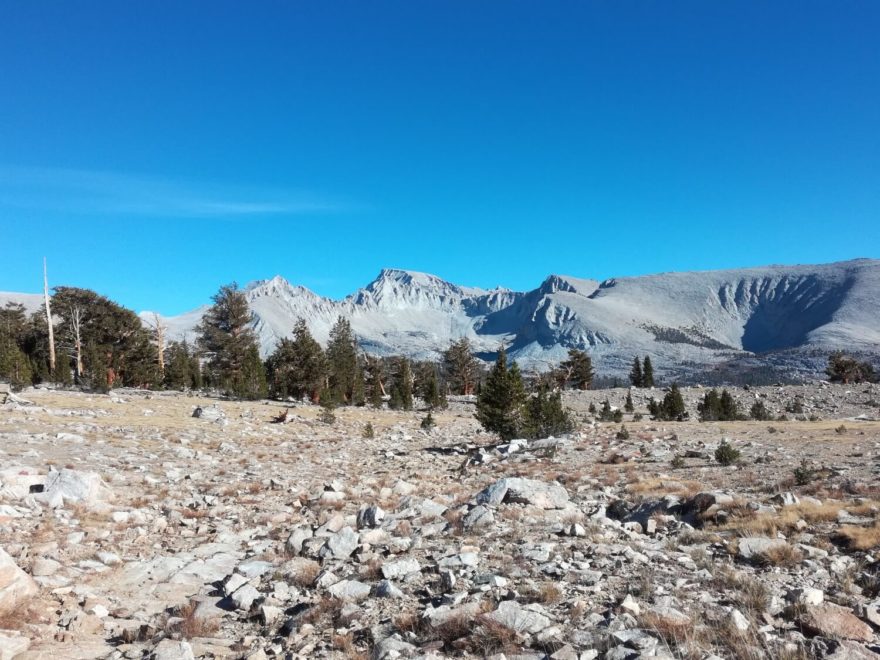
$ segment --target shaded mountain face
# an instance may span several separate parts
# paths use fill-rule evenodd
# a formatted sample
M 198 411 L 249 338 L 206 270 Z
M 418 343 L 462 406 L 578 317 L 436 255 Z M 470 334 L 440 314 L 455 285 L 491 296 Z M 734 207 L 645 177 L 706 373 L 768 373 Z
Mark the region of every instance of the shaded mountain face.
M 281 337 L 289 336 L 297 319 L 304 318 L 318 341 L 325 343 L 332 325 L 340 315 L 348 318 L 364 350 L 378 354 L 404 354 L 417 359 L 436 359 L 452 340 L 468 336 L 480 356 L 490 359 L 502 343 L 525 368 L 544 369 L 564 359 L 570 347 L 588 350 L 602 373 L 625 375 L 634 355 L 651 355 L 660 370 L 699 369 L 755 354 L 772 354 L 776 365 L 790 363 L 795 368 L 816 370 L 818 357 L 808 364 L 803 356 L 823 356 L 836 349 L 868 353 L 880 353 L 880 260 L 863 259 L 815 266 L 775 266 L 707 272 L 670 273 L 599 281 L 552 275 L 530 292 L 462 287 L 424 273 L 385 268 L 372 283 L 341 300 L 327 299 L 278 277 L 253 283 L 245 289 L 264 356 L 269 354 Z M 194 337 L 193 330 L 205 310 L 201 308 L 180 316 L 165 319 L 171 338 Z

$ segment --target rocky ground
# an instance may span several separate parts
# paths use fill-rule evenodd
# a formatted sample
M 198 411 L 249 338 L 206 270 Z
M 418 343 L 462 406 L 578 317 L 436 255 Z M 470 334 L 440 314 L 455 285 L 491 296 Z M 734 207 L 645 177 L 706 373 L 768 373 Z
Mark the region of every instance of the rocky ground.
M 636 410 L 621 423 L 600 423 L 588 412 L 590 403 L 622 406 L 626 390 L 566 393 L 579 425 L 568 438 L 501 444 L 474 423 L 472 400 L 454 400 L 430 432 L 419 429 L 424 413 L 339 409 L 332 425 L 319 421 L 319 407 L 293 405 L 285 423 L 269 423 L 285 409 L 281 403 L 220 401 L 168 393 L 116 391 L 107 396 L 40 390 L 23 392 L 0 407 L 0 658 L 385 658 L 482 656 L 565 659 L 663 657 L 708 658 L 880 658 L 880 386 L 816 385 L 735 391 L 743 410 L 759 398 L 780 422 L 656 423 L 645 416 L 649 390 L 633 391 Z M 736 465 L 720 466 L 713 454 L 724 437 L 742 456 Z M 692 412 L 703 390 L 691 387 L 683 392 Z M 363 437 L 369 421 L 376 437 Z

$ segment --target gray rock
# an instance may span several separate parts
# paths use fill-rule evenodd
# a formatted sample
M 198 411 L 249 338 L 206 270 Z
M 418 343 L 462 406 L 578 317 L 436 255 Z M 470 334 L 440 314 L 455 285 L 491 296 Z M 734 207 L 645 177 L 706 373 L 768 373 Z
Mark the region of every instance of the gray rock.
M 383 598 L 399 599 L 404 597 L 404 593 L 390 581 L 386 579 L 379 582 L 372 588 L 372 595 L 376 597 Z
M 249 612 L 254 602 L 261 597 L 260 592 L 252 585 L 248 583 L 242 586 L 230 595 L 230 599 L 234 604 L 238 610 Z
M 485 616 L 517 632 L 534 634 L 542 631 L 551 625 L 551 620 L 545 615 L 545 611 L 540 605 L 534 604 L 522 606 L 517 602 L 508 600 L 500 602 L 496 610 Z
M 413 559 L 403 559 L 384 563 L 381 569 L 384 578 L 389 579 L 396 579 L 405 577 L 411 574 L 420 572 L 421 568 L 419 562 Z
M 95 507 L 113 499 L 113 494 L 97 473 L 91 472 L 81 472 L 65 468 L 59 471 L 51 471 L 47 476 L 43 493 L 39 494 L 39 498 L 53 508 L 59 508 L 71 503 L 81 504 L 87 507 Z
M 494 522 L 494 515 L 488 507 L 482 505 L 478 505 L 469 511 L 462 520 L 463 527 L 468 530 L 489 525 Z
M 348 558 L 357 548 L 359 543 L 359 535 L 350 527 L 344 527 L 339 532 L 328 538 L 325 544 L 320 551 L 320 556 L 325 558 L 344 559 Z
M 480 492 L 476 498 L 477 504 L 487 504 L 495 506 L 507 502 L 529 504 L 545 509 L 563 509 L 569 504 L 569 495 L 563 486 L 556 482 L 549 483 L 530 479 L 508 477 L 500 480 Z
M 761 555 L 769 551 L 788 546 L 785 540 L 766 537 L 745 537 L 738 540 L 737 554 L 741 559 L 750 560 L 759 558 Z
M 0 548 L 0 616 L 13 612 L 24 603 L 37 594 L 38 588 L 32 578 L 19 568 L 10 555 Z
M 358 601 L 365 599 L 371 594 L 371 586 L 356 580 L 342 580 L 329 587 L 328 592 L 335 597 L 345 600 Z
M 358 529 L 367 528 L 374 528 L 380 526 L 385 517 L 385 513 L 380 507 L 373 505 L 361 507 L 357 517 L 357 525 Z
M 188 642 L 165 639 L 158 644 L 154 650 L 153 655 L 153 660 L 196 660 L 191 646 Z

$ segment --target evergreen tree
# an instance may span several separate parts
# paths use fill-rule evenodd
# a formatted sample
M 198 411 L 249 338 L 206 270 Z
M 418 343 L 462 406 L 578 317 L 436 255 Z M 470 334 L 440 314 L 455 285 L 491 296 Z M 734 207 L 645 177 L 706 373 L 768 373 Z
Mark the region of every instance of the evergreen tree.
M 700 421 L 715 421 L 720 418 L 721 410 L 720 398 L 716 389 L 714 388 L 704 394 L 703 401 L 698 403 L 697 407 Z
M 875 379 L 874 369 L 869 362 L 860 362 L 850 356 L 845 354 L 841 351 L 836 351 L 830 355 L 826 372 L 832 382 L 840 382 L 846 384 L 852 383 L 871 382 Z
M 326 353 L 327 360 L 329 393 L 335 403 L 342 404 L 352 403 L 357 375 L 358 364 L 357 353 L 357 344 L 349 321 L 340 316 L 331 330 Z
M 628 391 L 626 396 L 624 408 L 627 412 L 631 413 L 634 412 L 634 404 L 632 399 L 631 392 Z
M 762 401 L 757 401 L 752 406 L 750 410 L 750 417 L 754 420 L 763 421 L 767 421 L 772 418 L 770 413 Z
M 639 388 L 644 386 L 644 378 L 641 363 L 637 356 L 634 360 L 630 375 L 630 380 L 633 387 Z
M 732 396 L 725 388 L 719 397 L 719 393 L 714 388 L 704 395 L 702 402 L 697 405 L 700 421 L 735 421 L 739 416 L 737 404 Z
M 399 357 L 396 361 L 391 388 L 391 395 L 389 406 L 395 409 L 412 410 L 413 406 L 413 380 L 410 362 L 406 357 Z
M 445 409 L 448 405 L 445 393 L 439 385 L 438 372 L 437 366 L 432 363 L 425 363 L 422 368 L 422 376 L 419 380 L 420 385 L 420 389 L 418 393 L 430 409 Z
M 655 386 L 653 366 L 649 356 L 645 356 L 642 371 L 642 387 L 650 388 Z
M 731 394 L 726 389 L 722 391 L 719 401 L 720 403 L 720 414 L 719 419 L 723 421 L 736 421 L 739 417 L 738 407 L 735 400 Z
M 364 365 L 365 393 L 365 401 L 372 407 L 377 409 L 382 407 L 383 399 L 384 363 L 382 359 L 374 356 L 365 356 Z
M 487 431 L 496 432 L 504 441 L 515 438 L 522 425 L 523 409 L 526 396 L 521 374 L 515 362 L 508 367 L 506 351 L 502 346 L 495 363 L 490 371 L 478 396 L 476 418 Z
M 78 383 L 101 391 L 119 384 L 131 387 L 153 387 L 160 383 L 157 354 L 149 332 L 135 313 L 90 290 L 71 287 L 56 287 L 52 302 L 53 316 L 58 316 L 57 332 L 59 352 L 59 363 L 68 356 Z
M 570 413 L 563 407 L 560 392 L 551 393 L 546 386 L 542 386 L 527 401 L 524 409 L 523 422 L 520 434 L 527 438 L 537 439 L 560 435 L 571 432 L 574 428 Z
M 173 341 L 169 343 L 165 351 L 165 365 L 164 386 L 169 389 L 180 390 L 191 388 L 195 389 L 195 384 L 200 378 L 197 357 L 194 364 L 194 358 L 186 339 L 179 342 Z M 192 372 L 195 366 L 195 374 Z
M 658 404 L 653 398 L 649 410 L 656 419 L 667 421 L 682 420 L 686 413 L 684 401 L 677 384 L 673 384 L 662 401 Z
M 299 319 L 294 327 L 292 339 L 282 338 L 267 362 L 268 379 L 272 396 L 282 398 L 290 396 L 297 400 L 306 397 L 312 401 L 317 401 L 319 394 L 325 383 L 327 370 L 326 358 L 320 344 L 313 338 L 304 320 Z
M 8 303 L 5 308 L 0 309 L 0 379 L 5 379 L 15 387 L 23 387 L 32 383 L 34 375 L 31 361 L 24 350 L 27 331 L 27 320 L 24 312 L 24 308 L 21 304 Z
M 260 359 L 256 336 L 250 326 L 252 318 L 244 292 L 234 283 L 222 286 L 213 299 L 214 304 L 205 314 L 198 328 L 200 348 L 206 352 L 212 385 L 240 398 L 255 399 L 266 395 L 266 381 L 264 365 Z
M 567 380 L 571 382 L 576 389 L 583 390 L 587 390 L 591 386 L 594 374 L 590 357 L 586 352 L 572 348 L 568 352 L 568 359 L 562 363 L 562 367 L 567 374 Z
M 599 419 L 602 421 L 613 421 L 615 416 L 611 406 L 610 401 L 606 398 L 603 402 L 601 410 L 599 414 Z
M 454 393 L 468 395 L 474 393 L 479 380 L 481 370 L 479 361 L 473 356 L 471 344 L 467 338 L 463 338 L 451 344 L 443 355 L 443 362 L 446 375 L 446 380 Z
M 363 364 L 359 360 L 356 369 L 352 395 L 352 403 L 357 406 L 362 406 L 366 405 L 366 386 L 365 373 Z

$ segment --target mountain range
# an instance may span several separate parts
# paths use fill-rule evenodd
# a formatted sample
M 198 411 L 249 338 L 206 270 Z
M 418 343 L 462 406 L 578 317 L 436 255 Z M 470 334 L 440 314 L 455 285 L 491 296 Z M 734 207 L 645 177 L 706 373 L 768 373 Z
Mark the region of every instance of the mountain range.
M 245 290 L 263 355 L 269 354 L 280 338 L 289 335 L 296 320 L 304 317 L 317 340 L 324 344 L 338 316 L 348 317 L 364 351 L 382 355 L 401 354 L 420 359 L 434 359 L 455 339 L 467 336 L 480 356 L 489 360 L 503 343 L 524 368 L 543 369 L 564 359 L 570 347 L 590 351 L 598 372 L 611 375 L 625 374 L 635 355 L 651 355 L 659 373 L 678 376 L 729 363 L 764 364 L 800 372 L 820 372 L 829 351 L 840 349 L 871 356 L 880 353 L 880 260 L 858 259 L 830 264 L 779 266 L 613 278 L 601 281 L 551 274 L 537 288 L 525 292 L 499 288 L 489 290 L 455 285 L 430 274 L 386 268 L 370 284 L 341 300 L 326 299 L 279 276 L 249 284 Z M 161 317 L 171 338 L 191 337 L 207 306 L 177 316 Z M 34 310 L 39 304 L 39 294 L 0 294 L 0 304 L 13 299 Z M 153 319 L 153 312 L 141 312 L 142 319 Z

